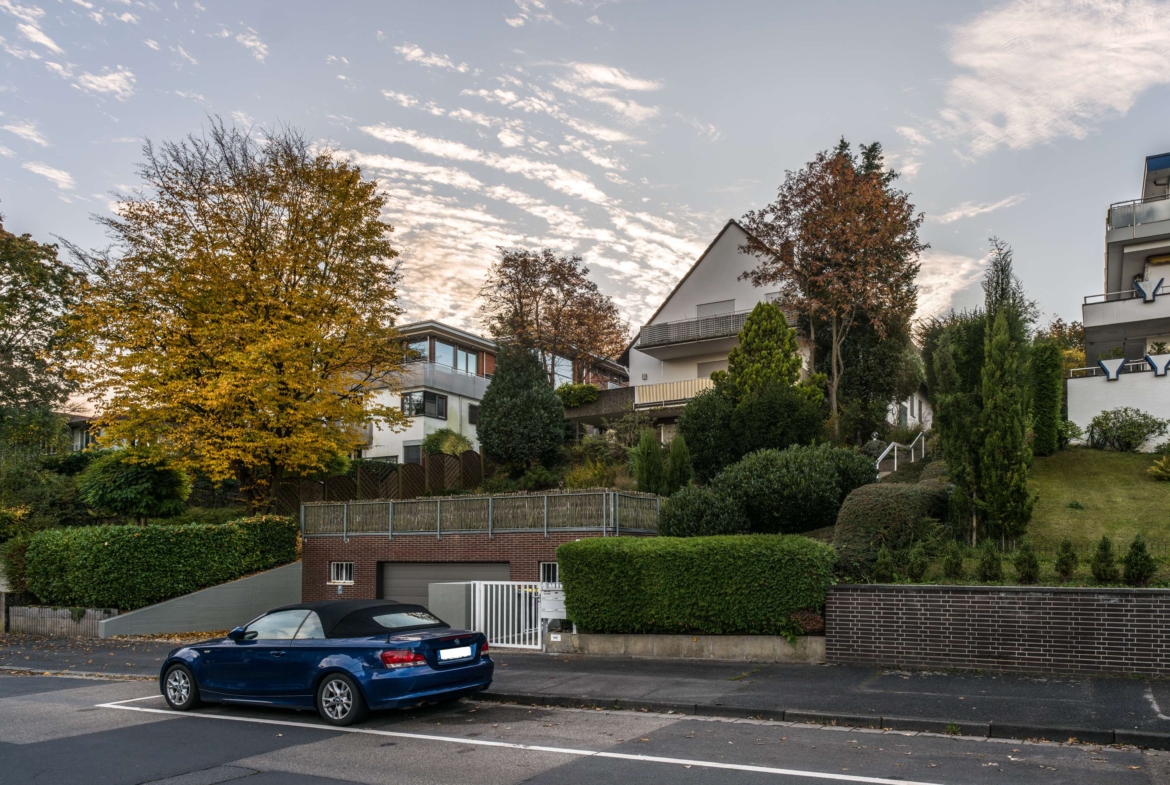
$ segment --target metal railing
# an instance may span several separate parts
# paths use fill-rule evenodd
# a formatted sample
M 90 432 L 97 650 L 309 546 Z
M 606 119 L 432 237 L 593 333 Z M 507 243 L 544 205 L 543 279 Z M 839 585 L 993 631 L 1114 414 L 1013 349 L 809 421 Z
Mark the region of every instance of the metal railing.
M 486 532 L 490 537 L 502 532 L 542 532 L 547 537 L 550 531 L 601 531 L 603 536 L 624 533 L 656 533 L 661 499 L 654 495 L 604 490 L 559 493 L 491 496 L 462 496 L 405 500 L 379 500 L 302 504 L 301 524 L 303 537 L 328 536 L 381 536 L 426 535 L 440 538 L 444 535 Z
M 1069 370 L 1069 378 L 1085 378 L 1102 377 L 1106 376 L 1104 370 L 1099 366 L 1078 368 Z M 1117 371 L 1121 374 L 1152 372 L 1153 368 L 1143 359 L 1141 360 L 1128 361 Z
M 1132 228 L 1135 238 L 1137 226 L 1164 221 L 1170 221 L 1170 195 L 1161 195 L 1115 203 L 1110 206 L 1107 219 L 1107 230 L 1123 228 Z
M 737 336 L 751 310 L 741 310 L 728 313 L 642 326 L 635 348 L 640 349 L 679 343 Z
M 1096 304 L 1108 302 L 1115 302 L 1133 299 L 1140 299 L 1142 295 L 1132 288 L 1126 291 L 1084 296 L 1083 301 L 1083 305 Z M 1154 293 L 1157 295 L 1170 294 L 1170 285 L 1164 284 Z
M 472 581 L 472 629 L 484 633 L 491 647 L 502 647 L 540 650 L 543 646 L 540 601 L 541 584 L 536 582 L 484 581 Z
M 916 449 L 920 449 L 918 457 L 925 458 L 925 451 L 926 445 L 925 438 L 926 434 L 924 430 L 908 445 L 901 444 L 896 442 L 891 442 L 876 460 L 875 465 L 876 470 L 880 473 L 882 464 L 892 452 L 893 462 L 893 471 L 897 471 L 898 463 L 898 451 L 908 452 L 912 464 L 916 459 Z
M 653 407 L 686 402 L 700 393 L 715 386 L 710 378 L 703 378 L 635 386 L 635 408 L 642 407 Z

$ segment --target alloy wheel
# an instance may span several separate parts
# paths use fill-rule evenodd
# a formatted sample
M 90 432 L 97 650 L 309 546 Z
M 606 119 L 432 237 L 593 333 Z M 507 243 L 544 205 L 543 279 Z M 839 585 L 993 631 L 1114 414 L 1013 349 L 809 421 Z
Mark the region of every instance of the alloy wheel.
M 324 711 L 331 719 L 340 721 L 350 714 L 353 703 L 353 695 L 349 686 L 346 682 L 340 679 L 334 679 L 327 684 L 322 694 L 322 706 Z
M 191 693 L 191 685 L 189 677 L 183 669 L 175 667 L 167 677 L 166 685 L 167 695 L 173 704 L 182 705 L 186 703 Z

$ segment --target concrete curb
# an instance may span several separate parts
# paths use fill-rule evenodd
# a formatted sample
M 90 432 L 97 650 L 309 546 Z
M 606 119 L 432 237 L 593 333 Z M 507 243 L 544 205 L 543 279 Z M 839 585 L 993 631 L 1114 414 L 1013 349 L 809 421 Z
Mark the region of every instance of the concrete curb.
M 1086 743 L 1107 745 L 1122 744 L 1160 750 L 1170 750 L 1170 733 L 1117 729 L 1095 729 L 1043 726 L 995 722 L 947 721 L 923 718 L 861 715 L 799 710 L 727 706 L 720 704 L 698 704 L 613 698 L 594 698 L 485 691 L 477 694 L 475 700 L 533 706 L 639 711 L 669 714 L 792 722 L 803 724 L 931 733 L 982 738 L 1030 740 Z
M 21 674 L 58 676 L 93 679 L 128 680 L 136 680 L 157 681 L 159 677 L 139 673 L 117 672 L 100 672 L 65 670 L 51 670 L 26 666 L 0 666 L 0 674 L 5 673 L 17 675 Z

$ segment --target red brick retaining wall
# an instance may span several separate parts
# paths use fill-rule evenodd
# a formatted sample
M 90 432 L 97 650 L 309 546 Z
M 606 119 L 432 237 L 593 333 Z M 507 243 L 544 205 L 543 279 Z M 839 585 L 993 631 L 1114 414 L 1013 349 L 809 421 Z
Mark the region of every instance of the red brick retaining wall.
M 826 600 L 826 651 L 828 663 L 921 668 L 965 669 L 1057 673 L 1093 673 L 1097 672 L 1170 674 L 1170 591 L 1153 589 L 1108 589 L 936 586 L 842 585 L 831 587 Z

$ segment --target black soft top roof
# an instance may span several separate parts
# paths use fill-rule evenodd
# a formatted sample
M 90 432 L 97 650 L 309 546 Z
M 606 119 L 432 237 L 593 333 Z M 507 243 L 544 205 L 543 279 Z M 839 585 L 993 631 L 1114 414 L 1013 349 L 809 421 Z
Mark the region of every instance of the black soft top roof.
M 305 609 L 312 611 L 319 616 L 326 638 L 359 637 L 390 634 L 394 631 L 374 621 L 374 616 L 390 612 L 400 613 L 429 612 L 424 606 L 404 603 L 391 600 L 332 600 L 301 603 L 280 607 L 270 612 Z M 440 621 L 436 623 L 422 623 L 399 629 L 430 628 L 447 627 Z

